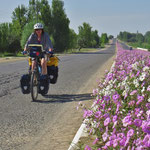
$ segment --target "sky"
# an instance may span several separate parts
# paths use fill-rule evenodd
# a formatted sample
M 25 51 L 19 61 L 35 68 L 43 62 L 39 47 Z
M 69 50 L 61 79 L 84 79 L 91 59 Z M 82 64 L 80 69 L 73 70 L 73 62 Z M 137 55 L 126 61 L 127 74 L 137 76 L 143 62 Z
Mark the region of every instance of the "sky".
M 99 36 L 103 33 L 107 33 L 108 35 L 112 35 L 117 36 L 120 32 L 121 31 L 127 31 L 132 33 L 136 33 L 137 31 L 140 33 L 144 34 L 148 31 L 150 31 L 150 0 L 64 0 L 64 6 L 65 12 L 70 21 L 70 28 L 73 29 L 77 34 L 78 32 L 78 27 L 83 25 L 84 22 L 89 23 L 92 28 L 92 30 L 98 30 Z M 11 22 L 12 13 L 17 6 L 22 4 L 28 7 L 29 1 L 30 0 L 3 0 L 5 1 L 0 0 L 1 1 L 0 10 L 0 23 L 7 22 Z M 52 0 L 48 0 L 51 7 L 51 4 Z

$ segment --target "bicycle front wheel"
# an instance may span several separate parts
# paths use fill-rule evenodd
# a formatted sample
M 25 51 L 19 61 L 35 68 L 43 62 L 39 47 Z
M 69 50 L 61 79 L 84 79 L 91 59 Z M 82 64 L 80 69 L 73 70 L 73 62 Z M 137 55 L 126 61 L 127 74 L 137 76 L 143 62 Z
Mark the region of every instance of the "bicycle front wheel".
M 36 73 L 34 72 L 32 72 L 31 77 L 31 93 L 32 101 L 36 101 L 38 96 L 39 88 L 38 77 Z

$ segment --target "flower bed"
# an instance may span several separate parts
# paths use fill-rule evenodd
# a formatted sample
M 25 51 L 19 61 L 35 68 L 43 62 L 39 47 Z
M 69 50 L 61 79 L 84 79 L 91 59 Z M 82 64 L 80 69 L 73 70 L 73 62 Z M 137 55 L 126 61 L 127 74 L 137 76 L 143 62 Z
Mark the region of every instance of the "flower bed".
M 85 150 L 101 150 L 105 149 L 116 150 L 146 150 L 150 149 L 150 53 L 145 51 L 137 50 L 124 50 L 119 43 L 116 43 L 117 49 L 118 49 L 114 67 L 112 68 L 111 72 L 107 72 L 104 79 L 99 83 L 98 88 L 93 90 L 94 100 L 93 107 L 90 109 L 84 109 L 84 119 L 88 119 L 87 127 L 89 131 L 90 135 L 95 135 L 96 137 L 94 141 L 92 146 L 86 145 Z

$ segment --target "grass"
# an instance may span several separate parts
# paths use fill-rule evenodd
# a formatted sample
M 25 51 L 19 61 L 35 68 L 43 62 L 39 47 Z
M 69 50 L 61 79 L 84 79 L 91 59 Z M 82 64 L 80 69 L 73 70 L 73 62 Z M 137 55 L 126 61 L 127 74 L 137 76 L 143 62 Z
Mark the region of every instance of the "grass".
M 14 53 L 4 52 L 5 53 L 0 53 L 0 57 L 4 58 L 5 57 L 26 57 L 22 54 L 21 53 L 21 52 L 16 53 L 18 54 Z

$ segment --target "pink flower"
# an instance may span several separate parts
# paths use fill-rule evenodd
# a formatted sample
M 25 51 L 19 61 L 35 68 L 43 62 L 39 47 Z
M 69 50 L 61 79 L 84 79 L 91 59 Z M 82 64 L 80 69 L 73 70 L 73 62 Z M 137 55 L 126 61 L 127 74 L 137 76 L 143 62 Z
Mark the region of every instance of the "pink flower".
M 101 111 L 97 111 L 95 114 L 96 119 L 97 118 L 100 118 L 101 114 Z
M 137 105 L 139 105 L 144 99 L 144 97 L 142 96 L 138 96 L 137 98 L 138 100 L 136 104 Z
M 102 136 L 104 143 L 106 141 L 109 135 L 108 135 L 106 131 Z
M 108 125 L 111 121 L 112 120 L 108 117 L 109 118 L 106 118 L 104 122 L 104 126 L 108 126 Z
M 142 125 L 142 128 L 143 132 L 150 134 L 150 121 L 144 121 Z
M 132 130 L 131 128 L 127 133 L 127 137 L 129 137 L 133 136 L 134 132 L 133 128 Z
M 130 105 L 128 106 L 133 106 L 135 103 L 135 101 L 133 100 L 128 103 Z
M 113 141 L 113 147 L 116 147 L 118 144 L 118 140 L 116 139 L 114 140 Z
M 120 94 L 114 94 L 113 97 L 112 97 L 114 101 L 118 100 L 120 96 L 118 95 Z
M 137 93 L 137 90 L 133 90 L 130 94 L 131 95 L 135 95 L 133 94 Z
M 100 139 L 96 138 L 93 143 L 94 146 L 99 140 Z
M 121 121 L 123 122 L 123 126 L 126 127 L 127 127 L 127 126 L 132 124 L 132 120 L 131 116 L 127 116 Z
M 150 84 L 147 88 L 147 91 L 150 91 Z
M 84 150 L 92 150 L 87 144 Z
M 114 123 L 117 119 L 117 115 L 113 116 L 113 121 Z
M 150 147 L 150 135 L 148 134 L 144 137 L 143 142 L 146 147 Z

